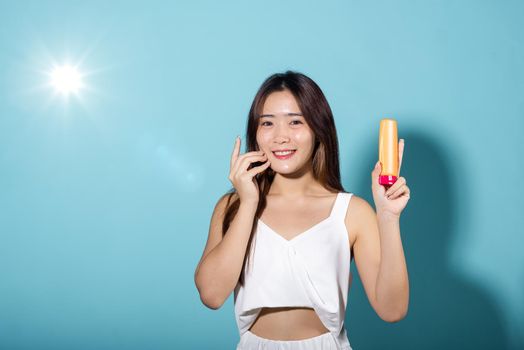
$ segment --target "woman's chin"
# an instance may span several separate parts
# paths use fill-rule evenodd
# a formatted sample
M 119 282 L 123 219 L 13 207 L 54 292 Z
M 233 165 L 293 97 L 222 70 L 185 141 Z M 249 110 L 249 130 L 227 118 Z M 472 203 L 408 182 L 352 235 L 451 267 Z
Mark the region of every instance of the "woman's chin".
M 271 167 L 272 171 L 281 175 L 291 175 L 296 173 L 299 169 L 294 167 Z

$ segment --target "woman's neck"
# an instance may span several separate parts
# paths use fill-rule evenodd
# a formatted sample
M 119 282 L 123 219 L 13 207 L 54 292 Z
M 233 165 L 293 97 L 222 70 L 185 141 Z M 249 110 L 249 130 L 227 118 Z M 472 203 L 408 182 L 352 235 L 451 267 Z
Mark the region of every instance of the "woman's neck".
M 276 173 L 271 185 L 268 195 L 280 196 L 290 198 L 295 198 L 313 195 L 317 195 L 323 193 L 329 193 L 313 176 L 312 172 L 310 171 L 300 176 L 283 174 Z

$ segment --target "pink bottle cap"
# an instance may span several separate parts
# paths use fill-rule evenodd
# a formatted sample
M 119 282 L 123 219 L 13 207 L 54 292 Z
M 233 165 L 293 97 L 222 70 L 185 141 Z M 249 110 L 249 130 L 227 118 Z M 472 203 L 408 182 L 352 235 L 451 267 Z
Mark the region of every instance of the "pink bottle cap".
M 397 177 L 392 175 L 380 175 L 379 178 L 379 184 L 382 185 L 392 185 L 397 181 Z

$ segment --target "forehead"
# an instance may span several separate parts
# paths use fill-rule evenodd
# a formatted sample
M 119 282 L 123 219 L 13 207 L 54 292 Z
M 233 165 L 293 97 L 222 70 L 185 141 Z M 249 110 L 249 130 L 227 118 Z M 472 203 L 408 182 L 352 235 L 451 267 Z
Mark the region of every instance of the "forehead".
M 287 90 L 273 92 L 268 95 L 264 103 L 261 114 L 270 114 L 277 115 L 275 114 L 294 113 L 302 113 L 295 98 L 292 93 Z

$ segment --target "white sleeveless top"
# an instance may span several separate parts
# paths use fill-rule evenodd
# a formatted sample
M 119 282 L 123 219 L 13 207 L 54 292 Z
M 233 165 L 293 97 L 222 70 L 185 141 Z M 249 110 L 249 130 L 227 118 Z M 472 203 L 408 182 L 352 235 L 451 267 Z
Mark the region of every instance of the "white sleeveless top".
M 254 322 L 263 307 L 310 307 L 314 309 L 322 322 L 338 342 L 340 349 L 351 349 L 344 325 L 345 314 L 350 283 L 350 262 L 351 256 L 349 239 L 344 220 L 352 193 L 338 192 L 330 216 L 288 241 L 259 219 L 252 243 L 250 261 L 244 268 L 244 286 L 236 285 L 234 293 L 235 316 L 240 335 L 244 334 Z

